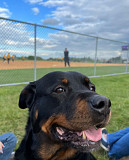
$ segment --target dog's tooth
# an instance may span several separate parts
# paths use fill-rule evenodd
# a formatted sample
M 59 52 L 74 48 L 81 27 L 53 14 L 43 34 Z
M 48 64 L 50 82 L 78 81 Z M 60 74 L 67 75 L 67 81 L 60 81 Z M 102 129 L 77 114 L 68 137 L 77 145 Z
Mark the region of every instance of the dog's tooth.
M 86 137 L 85 132 L 83 130 L 82 137 L 85 141 Z
M 86 144 L 82 144 L 81 146 L 86 147 L 87 145 Z
M 89 141 L 87 139 L 87 146 L 89 146 Z
M 78 137 L 79 136 L 82 136 L 82 132 L 77 132 Z
M 95 143 L 96 142 L 90 141 L 90 143 L 94 145 Z
M 60 136 L 58 137 L 62 140 L 64 138 Z
M 61 128 L 57 127 L 56 128 L 57 131 L 61 136 L 64 132 Z

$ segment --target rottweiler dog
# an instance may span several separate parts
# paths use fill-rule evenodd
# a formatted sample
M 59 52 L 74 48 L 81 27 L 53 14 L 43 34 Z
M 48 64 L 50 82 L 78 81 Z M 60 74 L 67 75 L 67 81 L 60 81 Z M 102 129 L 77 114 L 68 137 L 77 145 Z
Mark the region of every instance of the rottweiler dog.
M 102 135 L 101 128 L 107 125 L 109 121 L 110 117 L 110 108 L 111 104 L 110 100 L 106 97 L 100 95 L 95 92 L 95 86 L 88 77 L 80 73 L 76 72 L 67 72 L 55 71 L 48 74 L 36 81 L 32 82 L 23 89 L 20 95 L 19 102 L 19 107 L 22 109 L 28 108 L 29 112 L 25 135 L 20 145 L 15 154 L 15 160 L 97 160 L 90 152 L 94 150 L 99 147 L 100 141 Z

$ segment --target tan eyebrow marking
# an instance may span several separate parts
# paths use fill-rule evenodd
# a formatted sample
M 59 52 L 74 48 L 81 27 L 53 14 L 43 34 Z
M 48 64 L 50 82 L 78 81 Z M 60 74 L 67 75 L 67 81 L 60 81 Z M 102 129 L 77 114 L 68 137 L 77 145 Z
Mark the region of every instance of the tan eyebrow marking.
M 35 117 L 37 120 L 38 116 L 38 108 L 35 113 Z
M 88 82 L 89 82 L 89 80 L 86 76 L 85 81 Z
M 62 82 L 66 84 L 68 84 L 68 80 L 67 79 L 63 79 Z

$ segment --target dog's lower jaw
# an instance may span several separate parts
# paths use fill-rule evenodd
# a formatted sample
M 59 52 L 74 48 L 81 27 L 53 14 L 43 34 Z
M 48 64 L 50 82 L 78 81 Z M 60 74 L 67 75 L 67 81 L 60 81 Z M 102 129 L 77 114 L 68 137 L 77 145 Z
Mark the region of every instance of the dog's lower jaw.
M 59 144 L 52 144 L 46 143 L 48 144 L 41 144 L 43 145 L 39 147 L 41 148 L 37 151 L 37 153 L 40 158 L 40 159 L 47 160 L 65 160 L 69 158 L 74 156 L 76 154 L 77 150 L 73 148 L 69 148 L 64 146 L 65 145 Z
M 75 156 L 77 152 L 77 150 L 75 149 L 66 147 L 62 145 L 56 144 L 54 144 L 50 143 L 52 144 L 46 143 L 48 144 L 43 143 L 45 144 L 41 144 L 43 145 L 41 146 L 36 150 L 35 150 L 32 145 L 32 149 L 33 148 L 28 156 L 27 154 L 26 156 L 25 151 L 24 153 L 20 153 L 20 151 L 18 156 L 18 153 L 14 159 L 15 160 L 66 160 L 71 158 Z

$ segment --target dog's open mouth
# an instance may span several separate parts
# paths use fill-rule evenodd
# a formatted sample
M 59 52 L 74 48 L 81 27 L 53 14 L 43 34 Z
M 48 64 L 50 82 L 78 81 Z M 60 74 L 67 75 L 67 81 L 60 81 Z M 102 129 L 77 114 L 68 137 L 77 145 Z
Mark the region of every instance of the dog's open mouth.
M 102 133 L 101 128 L 96 129 L 95 127 L 92 127 L 86 130 L 78 132 L 72 131 L 69 130 L 65 128 L 60 126 L 56 126 L 54 130 L 54 135 L 56 135 L 56 136 L 59 140 L 68 144 L 69 145 L 70 145 L 75 148 L 80 149 L 83 151 L 90 151 L 99 147 L 100 139 L 101 141 Z

